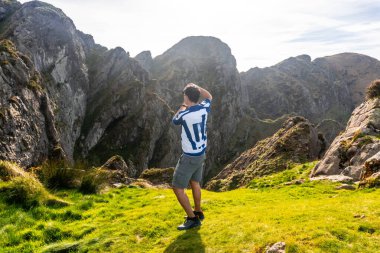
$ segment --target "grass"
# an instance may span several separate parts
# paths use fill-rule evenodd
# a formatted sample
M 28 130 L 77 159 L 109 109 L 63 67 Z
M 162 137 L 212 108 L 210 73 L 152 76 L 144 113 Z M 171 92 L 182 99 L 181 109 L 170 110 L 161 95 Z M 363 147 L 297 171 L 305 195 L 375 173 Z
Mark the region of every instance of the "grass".
M 220 193 L 203 191 L 203 206 L 206 217 L 201 228 L 184 232 L 176 230 L 176 226 L 182 222 L 184 214 L 171 190 L 159 189 L 146 189 L 131 187 L 116 189 L 100 195 L 84 195 L 75 190 L 56 190 L 55 195 L 74 204 L 64 207 L 35 206 L 28 210 L 0 201 L 0 251 L 5 252 L 181 252 L 263 252 L 267 245 L 280 241 L 286 242 L 287 252 L 380 252 L 380 193 L 377 189 L 355 190 L 357 191 L 335 190 L 336 184 L 325 182 L 306 182 L 300 185 L 284 185 L 283 181 L 287 176 L 279 173 L 272 180 L 277 181 L 270 186 L 257 187 L 253 189 L 241 189 Z M 292 180 L 303 177 L 312 165 L 305 165 L 306 169 L 299 166 L 292 170 L 294 175 L 287 178 Z M 259 180 L 270 180 L 264 177 Z
M 258 188 L 277 187 L 281 187 L 286 183 L 291 182 L 296 180 L 300 180 L 309 181 L 309 176 L 311 171 L 314 167 L 318 161 L 313 161 L 315 162 L 310 162 L 294 166 L 292 169 L 285 170 L 274 174 L 254 179 L 248 184 L 247 188 L 253 188 L 260 189 Z
M 61 200 L 50 194 L 40 182 L 33 174 L 26 172 L 15 163 L 0 160 L 0 200 L 6 203 L 10 204 L 14 204 L 23 208 L 26 209 L 45 204 L 51 206 L 57 206 L 68 205 L 69 203 Z

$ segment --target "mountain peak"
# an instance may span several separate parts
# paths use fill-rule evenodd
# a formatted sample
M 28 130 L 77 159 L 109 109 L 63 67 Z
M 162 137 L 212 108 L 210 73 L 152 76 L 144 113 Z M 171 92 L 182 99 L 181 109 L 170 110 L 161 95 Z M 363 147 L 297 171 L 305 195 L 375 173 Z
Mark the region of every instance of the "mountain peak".
M 236 61 L 233 55 L 232 55 L 230 47 L 219 39 L 214 37 L 208 36 L 191 36 L 183 39 L 176 44 L 157 58 L 166 57 L 172 58 L 173 57 L 179 58 L 194 59 L 201 59 L 208 58 L 218 62 L 228 63 L 236 67 Z
M 144 69 L 146 69 L 149 73 L 152 67 L 153 61 L 153 59 L 150 51 L 143 51 L 134 57 Z

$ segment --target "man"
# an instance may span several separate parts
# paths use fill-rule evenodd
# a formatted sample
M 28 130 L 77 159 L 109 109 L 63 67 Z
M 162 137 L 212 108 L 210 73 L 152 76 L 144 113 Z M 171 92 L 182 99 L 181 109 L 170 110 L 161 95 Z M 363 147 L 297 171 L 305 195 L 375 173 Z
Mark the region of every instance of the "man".
M 203 167 L 205 159 L 205 153 L 207 145 L 206 125 L 208 113 L 210 112 L 210 108 L 212 96 L 208 91 L 190 82 L 185 88 L 183 92 L 184 101 L 173 118 L 173 123 L 182 126 L 181 140 L 183 153 L 178 162 L 175 169 L 172 183 L 174 192 L 179 202 L 187 215 L 185 222 L 177 228 L 180 230 L 184 230 L 199 226 L 204 217 L 201 207 L 201 190 L 200 183 L 202 179 Z M 185 191 L 190 181 L 194 202 L 194 212 L 191 206 Z M 202 103 L 198 103 L 201 96 L 205 99 Z

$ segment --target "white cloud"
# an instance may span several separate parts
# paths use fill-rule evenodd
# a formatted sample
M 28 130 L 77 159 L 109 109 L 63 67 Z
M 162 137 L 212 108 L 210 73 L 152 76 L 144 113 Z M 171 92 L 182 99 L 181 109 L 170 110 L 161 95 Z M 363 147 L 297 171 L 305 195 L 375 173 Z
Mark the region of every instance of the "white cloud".
M 97 43 L 110 47 L 122 46 L 126 50 L 135 55 L 144 50 L 151 50 L 154 56 L 162 53 L 183 38 L 192 35 L 205 35 L 218 37 L 230 46 L 237 61 L 238 67 L 241 71 L 257 66 L 261 67 L 270 66 L 288 57 L 303 54 L 308 54 L 315 58 L 337 53 L 352 51 L 369 55 L 376 58 L 380 58 L 380 47 L 376 45 L 376 40 L 379 36 L 380 18 L 377 14 L 380 9 L 380 3 L 375 0 L 341 0 L 329 1 L 325 0 L 313 1 L 291 0 L 286 1 L 270 0 L 194 0 L 190 1 L 178 0 L 87 0 L 83 1 L 65 0 L 45 0 L 61 9 L 74 21 L 78 29 L 93 35 Z

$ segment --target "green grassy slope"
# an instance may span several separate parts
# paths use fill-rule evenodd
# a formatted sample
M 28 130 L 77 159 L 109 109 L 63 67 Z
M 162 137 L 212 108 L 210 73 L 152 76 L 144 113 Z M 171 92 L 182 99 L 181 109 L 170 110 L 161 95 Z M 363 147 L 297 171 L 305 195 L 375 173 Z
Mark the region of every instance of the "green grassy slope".
M 269 185 L 268 178 L 257 180 L 251 185 L 252 189 L 242 189 L 220 193 L 203 191 L 203 206 L 206 217 L 201 228 L 185 232 L 176 230 L 176 226 L 182 222 L 184 215 L 171 190 L 130 188 L 116 189 L 101 195 L 83 195 L 75 191 L 57 191 L 56 195 L 74 205 L 66 207 L 56 208 L 41 206 L 26 210 L 16 206 L 10 206 L 0 201 L 0 252 L 165 252 L 264 252 L 265 246 L 282 240 L 287 243 L 287 252 L 380 252 L 380 190 L 372 189 L 351 191 L 343 190 L 335 190 L 335 184 L 324 182 L 306 182 L 300 185 L 284 185 L 283 181 L 306 176 L 306 167 L 297 167 L 291 171 L 273 176 Z

